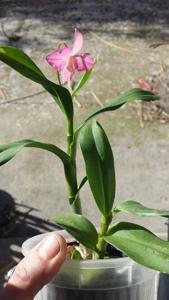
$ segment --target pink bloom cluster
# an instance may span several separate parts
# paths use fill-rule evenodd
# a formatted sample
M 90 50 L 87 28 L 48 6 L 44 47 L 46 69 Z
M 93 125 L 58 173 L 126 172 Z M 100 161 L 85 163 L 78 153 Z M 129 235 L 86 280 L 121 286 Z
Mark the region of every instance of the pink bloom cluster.
M 93 68 L 94 62 L 93 58 L 90 53 L 85 53 L 79 54 L 80 51 L 83 45 L 83 36 L 80 31 L 76 28 L 74 34 L 74 41 L 72 49 L 66 46 L 62 48 L 58 48 L 58 49 L 48 54 L 46 57 L 47 62 L 55 69 L 60 73 L 63 84 L 64 83 L 68 81 L 73 79 L 76 71 L 82 72 L 84 71 L 88 71 Z

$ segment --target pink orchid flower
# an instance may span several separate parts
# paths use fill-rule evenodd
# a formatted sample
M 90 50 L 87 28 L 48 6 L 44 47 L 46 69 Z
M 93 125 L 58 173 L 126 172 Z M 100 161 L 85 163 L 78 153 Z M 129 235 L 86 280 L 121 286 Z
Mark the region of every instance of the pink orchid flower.
M 138 82 L 139 87 L 142 89 L 144 89 L 150 92 L 153 92 L 153 85 L 152 85 L 147 81 L 143 79 L 139 79 Z
M 46 56 L 46 59 L 49 64 L 60 73 L 63 83 L 73 79 L 74 76 L 76 71 L 82 72 L 84 71 L 88 71 L 93 68 L 94 62 L 93 58 L 90 53 L 85 53 L 79 54 L 80 51 L 83 45 L 83 36 L 80 31 L 76 28 L 74 34 L 74 40 L 73 47 L 71 48 L 67 47 L 67 45 L 64 46 L 66 47 L 60 48 L 50 53 Z

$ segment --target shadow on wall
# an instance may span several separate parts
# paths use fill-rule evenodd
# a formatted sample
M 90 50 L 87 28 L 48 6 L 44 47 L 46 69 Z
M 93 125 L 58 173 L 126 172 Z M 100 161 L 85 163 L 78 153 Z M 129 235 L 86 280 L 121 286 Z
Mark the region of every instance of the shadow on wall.
M 20 248 L 23 242 L 26 238 L 46 232 L 57 230 L 59 228 L 55 225 L 34 215 L 38 211 L 31 207 L 16 203 L 14 198 L 8 193 L 6 191 L 0 190 L 0 287 L 4 282 L 4 276 L 8 270 L 14 266 L 22 257 Z
M 38 211 L 38 210 L 26 205 L 18 204 L 12 196 L 8 193 L 6 191 L 0 190 L 0 238 L 11 237 L 9 238 L 20 237 L 27 237 L 54 230 L 56 230 L 59 228 L 55 225 L 35 215 Z
M 14 14 L 20 15 L 24 14 L 28 17 L 32 16 L 32 17 L 49 21 L 62 22 L 62 21 L 71 22 L 75 23 L 80 21 L 93 22 L 108 22 L 125 21 L 129 20 L 135 22 L 147 24 L 157 23 L 159 19 L 162 24 L 168 24 L 169 22 L 168 0 L 146 0 L 129 0 L 131 1 L 121 0 L 118 1 L 114 0 L 104 0 L 106 1 L 98 0 L 59 0 L 55 1 L 51 0 L 40 0 L 42 1 L 34 0 L 25 1 L 17 0 L 0 0 L 0 17 L 11 16 L 16 15 Z
M 36 27 L 38 20 L 43 21 L 42 26 L 45 26 L 45 22 L 47 22 L 51 25 L 53 23 L 60 26 L 57 30 L 57 35 L 62 28 L 61 36 L 63 40 L 71 37 L 72 33 L 72 29 L 77 25 L 83 28 L 83 32 L 92 30 L 96 32 L 111 34 L 118 37 L 120 34 L 124 34 L 125 28 L 111 28 L 108 26 L 104 26 L 107 22 L 108 24 L 122 22 L 120 21 L 126 22 L 130 21 L 134 25 L 132 31 L 126 36 L 130 37 L 149 38 L 149 34 L 151 34 L 150 29 L 145 30 L 141 25 L 154 25 L 153 32 L 153 35 L 160 39 L 165 38 L 169 38 L 168 28 L 169 20 L 168 0 L 132 0 L 128 1 L 124 0 L 104 0 L 106 1 L 98 0 L 81 0 L 83 1 L 75 0 L 59 0 L 55 1 L 51 0 L 40 0 L 42 1 L 34 0 L 25 1 L 17 0 L 0 0 L 0 19 L 7 18 L 13 18 L 24 21 L 23 23 L 35 20 L 35 25 L 31 25 Z M 54 30 L 50 30 L 47 27 L 48 34 L 54 37 L 55 33 Z M 160 29 L 155 27 L 155 25 L 162 25 Z

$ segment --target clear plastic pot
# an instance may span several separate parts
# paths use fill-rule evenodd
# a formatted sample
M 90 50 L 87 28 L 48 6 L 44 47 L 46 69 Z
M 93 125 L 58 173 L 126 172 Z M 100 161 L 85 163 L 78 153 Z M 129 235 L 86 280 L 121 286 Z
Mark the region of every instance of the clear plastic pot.
M 156 284 L 157 272 L 146 268 L 136 263 L 126 256 L 125 258 L 119 258 L 103 260 L 85 260 L 87 261 L 69 260 L 65 261 L 61 269 L 54 279 L 39 292 L 35 298 L 35 300 L 106 300 L 156 300 Z M 42 234 L 29 239 L 22 245 L 22 251 L 25 256 L 28 253 L 30 249 L 36 245 L 46 234 Z M 64 231 L 58 231 L 58 233 L 63 235 L 67 239 L 69 235 Z

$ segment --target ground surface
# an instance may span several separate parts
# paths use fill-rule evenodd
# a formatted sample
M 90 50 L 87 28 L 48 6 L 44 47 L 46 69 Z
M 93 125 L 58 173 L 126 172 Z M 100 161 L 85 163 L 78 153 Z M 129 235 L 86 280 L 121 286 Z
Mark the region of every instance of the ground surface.
M 84 48 L 98 58 L 98 62 L 93 73 L 93 76 L 86 87 L 79 95 L 79 101 L 82 107 L 75 106 L 76 120 L 80 121 L 89 111 L 111 101 L 123 91 L 131 87 L 137 86 L 138 79 L 143 78 L 148 80 L 154 85 L 155 91 L 161 95 L 162 99 L 157 105 L 146 105 L 136 104 L 127 106 L 117 112 L 105 114 L 98 118 L 104 126 L 109 136 L 114 152 L 117 174 L 117 191 L 116 202 L 129 199 L 140 201 L 145 205 L 169 210 L 169 187 L 168 183 L 169 167 L 168 148 L 169 144 L 168 101 L 169 79 L 169 64 L 168 51 L 169 31 L 168 27 L 169 19 L 168 1 L 93 1 L 14 1 L 0 0 L 0 44 L 12 45 L 23 48 L 36 62 L 51 79 L 55 80 L 56 76 L 44 60 L 45 54 L 56 47 L 58 43 L 65 41 L 71 43 L 74 27 L 80 27 L 84 35 L 85 42 Z M 17 207 L 22 226 L 14 226 L 15 230 L 9 230 L 9 236 L 23 236 L 46 230 L 42 223 L 50 216 L 67 210 L 66 191 L 62 166 L 56 158 L 42 151 L 32 150 L 27 149 L 21 153 L 11 162 L 0 168 L 0 174 L 1 190 L 10 194 Z M 61 147 L 65 148 L 65 139 L 64 135 L 65 121 L 58 108 L 50 97 L 44 92 L 41 87 L 21 77 L 1 62 L 0 67 L 0 144 L 24 138 L 31 138 L 46 142 L 54 142 Z M 99 216 L 87 186 L 83 189 L 82 198 L 83 208 L 88 217 L 98 224 Z M 156 232 L 165 231 L 164 219 L 158 218 L 138 218 L 119 215 L 119 219 L 123 218 L 146 225 Z M 83 162 L 79 153 L 78 175 L 80 179 L 83 174 Z

